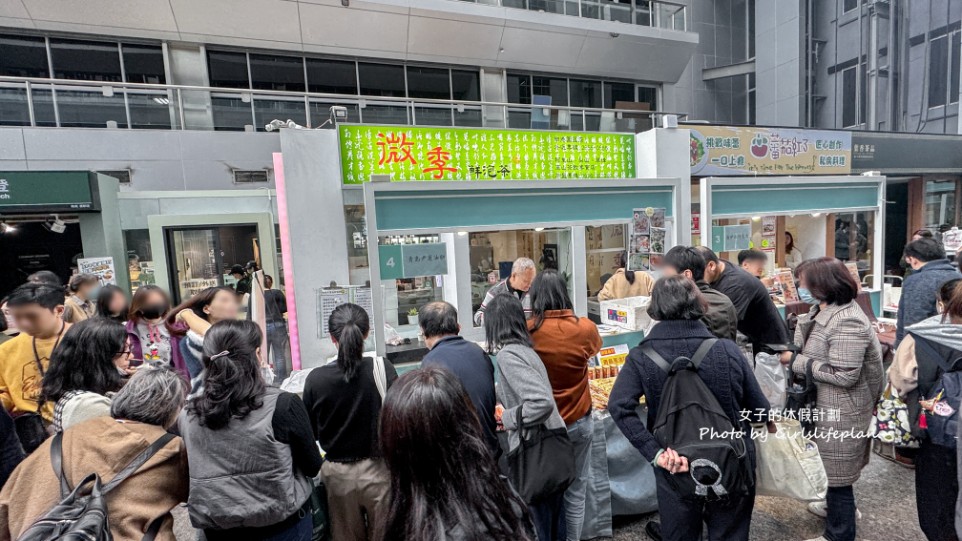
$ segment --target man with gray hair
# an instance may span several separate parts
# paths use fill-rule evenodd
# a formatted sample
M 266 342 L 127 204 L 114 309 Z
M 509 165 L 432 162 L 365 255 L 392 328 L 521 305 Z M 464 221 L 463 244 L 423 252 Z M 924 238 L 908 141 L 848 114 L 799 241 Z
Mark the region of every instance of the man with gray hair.
M 486 307 L 497 295 L 504 294 L 516 295 L 522 304 L 526 318 L 531 316 L 531 304 L 528 291 L 535 278 L 537 271 L 534 261 L 529 258 L 520 257 L 513 264 L 510 277 L 489 289 L 479 309 L 474 315 L 474 322 L 477 327 L 484 324 L 484 314 Z

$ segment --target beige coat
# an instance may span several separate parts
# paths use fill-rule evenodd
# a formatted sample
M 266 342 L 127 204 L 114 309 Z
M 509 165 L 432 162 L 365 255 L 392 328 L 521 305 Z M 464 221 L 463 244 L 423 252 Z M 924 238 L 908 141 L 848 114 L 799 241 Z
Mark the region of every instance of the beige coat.
M 641 296 L 650 296 L 654 284 L 654 280 L 647 272 L 639 271 L 635 272 L 635 280 L 633 284 L 629 283 L 625 274 L 625 269 L 618 269 L 615 274 L 611 276 L 604 286 L 602 290 L 598 295 L 598 299 L 602 301 Z
M 156 541 L 174 541 L 170 511 L 180 503 L 186 501 L 189 487 L 186 448 L 180 437 L 171 441 L 136 472 L 106 496 L 111 530 L 115 541 L 140 541 L 149 525 L 158 517 L 166 517 Z M 119 422 L 106 416 L 85 422 L 65 431 L 63 442 L 64 470 L 71 488 L 90 473 L 98 473 L 104 483 L 108 482 L 129 462 L 165 433 L 161 427 L 132 422 Z M 60 501 L 60 487 L 50 463 L 51 437 L 20 464 L 0 491 L 0 541 L 15 539 L 37 519 Z
M 867 435 L 874 409 L 883 387 L 883 371 L 880 345 L 869 320 L 855 301 L 841 306 L 829 306 L 824 311 L 817 308 L 800 318 L 794 342 L 803 349 L 791 367 L 795 373 L 804 374 L 807 361 L 813 360 L 813 376 L 818 388 L 816 404 L 818 419 L 813 415 L 817 443 L 831 487 L 851 486 L 858 479 L 871 454 L 871 440 Z

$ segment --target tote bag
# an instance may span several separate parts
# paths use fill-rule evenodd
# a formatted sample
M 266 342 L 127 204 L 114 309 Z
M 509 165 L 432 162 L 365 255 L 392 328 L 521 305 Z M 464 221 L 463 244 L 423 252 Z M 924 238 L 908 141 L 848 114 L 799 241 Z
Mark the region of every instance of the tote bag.
M 757 495 L 781 497 L 804 501 L 824 501 L 828 486 L 827 476 L 817 446 L 814 441 L 804 436 L 800 423 L 795 420 L 776 421 L 778 433 L 769 435 L 766 428 L 756 429 L 754 441 L 757 453 L 756 488 Z
M 543 423 L 527 429 L 522 428 L 522 405 L 517 408 L 517 425 L 520 432 L 520 445 L 509 451 L 506 457 L 509 471 L 509 478 L 515 489 L 527 504 L 532 504 L 566 489 L 575 480 L 573 448 L 565 427 L 549 431 Z
M 904 401 L 894 392 L 890 383 L 889 383 L 876 405 L 870 425 L 870 436 L 884 443 L 903 446 L 912 445 L 916 442 L 911 430 L 908 407 Z

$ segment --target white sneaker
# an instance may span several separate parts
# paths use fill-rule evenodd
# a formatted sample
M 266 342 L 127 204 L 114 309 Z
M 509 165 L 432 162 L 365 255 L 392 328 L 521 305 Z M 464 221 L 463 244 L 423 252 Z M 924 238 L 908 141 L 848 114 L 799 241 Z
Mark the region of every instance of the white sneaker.
M 823 501 L 812 502 L 808 504 L 807 509 L 813 514 L 822 518 L 827 518 L 827 503 L 824 499 Z M 861 520 L 862 516 L 861 512 L 856 507 L 856 519 Z

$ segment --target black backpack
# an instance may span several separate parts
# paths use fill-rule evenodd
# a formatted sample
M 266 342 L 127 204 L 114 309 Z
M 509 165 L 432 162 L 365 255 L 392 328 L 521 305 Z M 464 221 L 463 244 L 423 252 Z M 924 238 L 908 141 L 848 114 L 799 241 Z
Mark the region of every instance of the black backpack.
M 741 432 L 724 412 L 717 399 L 698 374 L 700 364 L 718 340 L 709 338 L 699 346 L 692 358 L 678 357 L 671 365 L 647 343 L 642 346 L 642 352 L 668 375 L 663 390 L 658 412 L 652 430 L 654 437 L 663 448 L 671 448 L 689 460 L 689 473 L 666 476 L 677 492 L 683 498 L 700 498 L 716 499 L 747 494 L 753 483 L 746 443 Z M 703 429 L 711 430 L 708 434 L 703 434 Z
M 161 437 L 134 459 L 108 483 L 104 486 L 96 473 L 89 474 L 71 491 L 63 471 L 62 450 L 62 433 L 57 433 L 53 439 L 51 447 L 51 463 L 60 481 L 61 501 L 36 521 L 19 537 L 16 541 L 113 541 L 109 525 L 106 498 L 107 493 L 125 480 L 175 437 L 168 433 Z M 151 541 L 156 537 L 165 518 L 161 516 L 154 520 L 143 537 L 143 541 Z

